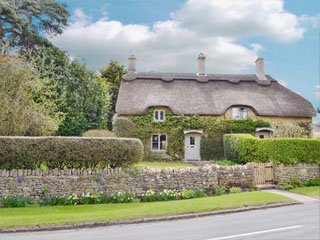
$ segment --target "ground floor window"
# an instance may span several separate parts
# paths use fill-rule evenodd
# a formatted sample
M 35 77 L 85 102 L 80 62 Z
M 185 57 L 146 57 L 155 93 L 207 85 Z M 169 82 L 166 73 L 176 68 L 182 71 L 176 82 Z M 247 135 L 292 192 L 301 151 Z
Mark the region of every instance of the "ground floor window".
M 163 134 L 154 134 L 153 136 L 152 134 L 152 138 L 151 141 L 152 139 L 151 149 L 154 150 L 166 150 L 167 138 L 166 140 L 167 136 Z

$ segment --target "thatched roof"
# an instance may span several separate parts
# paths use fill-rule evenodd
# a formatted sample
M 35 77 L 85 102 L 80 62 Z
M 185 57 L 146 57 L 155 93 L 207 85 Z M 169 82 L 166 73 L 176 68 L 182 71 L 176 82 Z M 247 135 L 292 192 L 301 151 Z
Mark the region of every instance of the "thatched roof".
M 255 111 L 257 115 L 266 116 L 308 117 L 314 116 L 315 112 L 313 107 L 309 101 L 278 83 L 275 79 L 266 74 L 267 80 L 258 80 L 255 74 L 209 74 L 206 76 L 198 76 L 197 74 L 179 73 L 155 73 L 151 72 L 126 75 L 122 79 L 116 107 L 116 112 L 121 115 L 140 115 L 146 112 L 150 107 L 157 106 L 165 106 L 171 109 L 174 114 L 183 114 L 187 115 L 191 114 L 206 115 L 222 115 L 229 107 L 238 105 L 249 106 Z

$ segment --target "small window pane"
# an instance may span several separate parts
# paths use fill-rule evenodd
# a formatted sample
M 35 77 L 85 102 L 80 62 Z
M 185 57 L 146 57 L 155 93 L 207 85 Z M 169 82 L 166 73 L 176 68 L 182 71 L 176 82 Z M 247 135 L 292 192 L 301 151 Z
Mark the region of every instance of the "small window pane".
M 264 135 L 260 135 L 260 139 L 264 139 L 265 136 Z
M 160 120 L 164 120 L 164 111 L 160 111 Z
M 158 111 L 154 111 L 154 119 L 157 120 L 159 119 L 159 112 Z
M 166 148 L 166 135 L 160 135 L 160 150 L 165 150 Z
M 158 141 L 158 135 L 153 135 L 152 138 L 152 150 L 158 150 L 159 146 Z
M 194 136 L 190 136 L 190 145 L 195 145 L 195 137 Z

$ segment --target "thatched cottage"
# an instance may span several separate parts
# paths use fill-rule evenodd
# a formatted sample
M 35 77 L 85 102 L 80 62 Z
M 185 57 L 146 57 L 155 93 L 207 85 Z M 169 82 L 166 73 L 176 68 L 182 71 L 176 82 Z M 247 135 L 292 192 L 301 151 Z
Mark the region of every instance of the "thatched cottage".
M 116 112 L 119 117 L 124 117 L 144 115 L 149 109 L 153 108 L 153 122 L 166 122 L 166 109 L 175 115 L 189 115 L 212 116 L 223 119 L 245 119 L 262 120 L 270 122 L 286 122 L 304 124 L 310 127 L 315 111 L 311 103 L 301 96 L 282 85 L 269 75 L 264 74 L 264 61 L 261 57 L 256 60 L 256 74 L 208 74 L 205 70 L 205 56 L 201 53 L 198 58 L 198 73 L 162 73 L 158 72 L 136 73 L 136 59 L 132 54 L 129 58 L 129 66 L 128 73 L 123 77 L 120 88 L 116 106 Z M 202 129 L 184 129 L 185 140 L 184 153 L 185 159 L 200 160 L 200 140 L 203 133 Z M 169 132 L 155 132 L 150 134 L 148 149 L 157 152 L 166 151 Z M 268 128 L 259 128 L 256 136 L 263 138 L 270 136 L 272 129 Z

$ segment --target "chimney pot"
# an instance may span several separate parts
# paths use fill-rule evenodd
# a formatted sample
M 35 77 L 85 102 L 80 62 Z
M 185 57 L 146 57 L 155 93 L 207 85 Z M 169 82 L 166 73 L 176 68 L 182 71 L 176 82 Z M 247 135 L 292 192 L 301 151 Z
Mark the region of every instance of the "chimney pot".
M 264 59 L 260 57 L 255 61 L 256 65 L 256 74 L 258 78 L 258 80 L 267 80 L 265 75 L 264 68 Z
M 206 76 L 204 75 L 206 75 L 205 64 L 205 60 L 206 58 L 204 54 L 202 53 L 200 53 L 198 57 L 198 75 Z
M 134 55 L 132 54 L 131 54 L 128 59 L 129 61 L 128 73 L 131 74 L 135 74 L 136 72 L 136 59 Z

